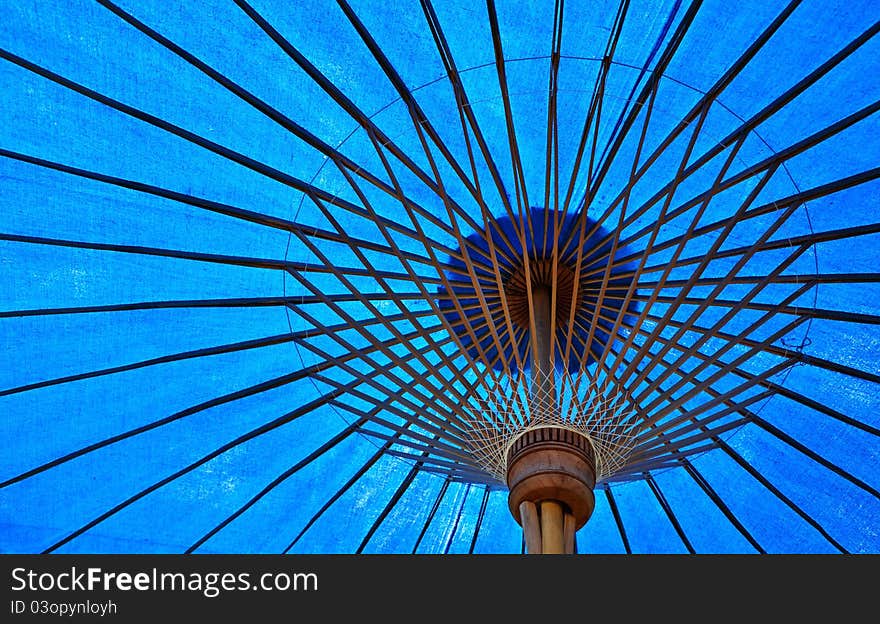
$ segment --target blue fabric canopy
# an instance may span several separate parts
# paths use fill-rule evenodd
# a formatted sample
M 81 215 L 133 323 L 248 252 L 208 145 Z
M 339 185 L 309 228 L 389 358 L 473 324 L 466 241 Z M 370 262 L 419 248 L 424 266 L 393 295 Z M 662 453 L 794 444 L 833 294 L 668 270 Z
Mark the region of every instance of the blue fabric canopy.
M 558 331 L 560 357 L 584 383 L 569 391 L 625 406 L 596 493 L 595 515 L 577 535 L 578 553 L 880 552 L 880 271 L 880 6 L 873 0 L 704 2 L 688 0 L 312 2 L 268 0 L 0 0 L 0 516 L 1 552 L 520 553 L 522 533 L 507 508 L 507 489 L 478 454 L 473 418 L 503 422 L 495 409 L 516 371 L 529 368 L 526 332 L 509 323 L 502 282 L 524 261 L 549 262 L 557 231 L 557 260 L 580 279 L 586 308 L 576 332 Z

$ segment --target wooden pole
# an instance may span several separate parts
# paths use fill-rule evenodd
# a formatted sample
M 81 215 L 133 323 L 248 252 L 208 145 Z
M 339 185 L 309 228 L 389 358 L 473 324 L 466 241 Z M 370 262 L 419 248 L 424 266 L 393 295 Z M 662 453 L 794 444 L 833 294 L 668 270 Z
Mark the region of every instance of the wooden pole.
M 535 404 L 533 408 L 542 411 L 552 410 L 555 404 L 554 359 L 552 350 L 551 329 L 552 295 L 551 289 L 546 285 L 533 284 L 532 292 L 536 334 L 536 352 L 533 358 L 532 396 Z M 542 500 L 540 504 L 540 530 L 542 554 L 565 554 L 564 533 L 564 509 L 560 502 L 553 500 Z
M 575 554 L 575 519 L 573 514 L 566 512 L 564 516 L 563 533 L 565 554 Z
M 542 554 L 565 554 L 563 529 L 564 517 L 563 507 L 559 502 L 550 500 L 541 501 L 541 528 L 542 550 Z
M 533 306 L 536 334 L 536 351 L 532 359 L 532 394 L 536 409 L 544 410 L 549 409 L 555 402 L 555 386 L 553 376 L 554 372 L 551 333 L 551 300 L 552 294 L 549 287 L 533 283 L 532 292 Z
M 552 424 L 556 421 L 555 356 L 553 349 L 551 314 L 553 291 L 537 280 L 531 287 L 531 324 L 536 329 L 532 341 L 530 402 L 536 427 L 515 438 L 509 448 L 506 480 L 510 490 L 508 502 L 511 512 L 523 528 L 524 540 L 529 554 L 574 554 L 575 531 L 586 523 L 592 513 L 595 501 L 593 491 L 595 484 L 595 458 L 591 443 L 586 436 L 560 425 Z
M 543 550 L 542 545 L 541 527 L 538 514 L 537 507 L 533 501 L 523 501 L 520 505 L 520 513 L 522 524 L 523 532 L 526 544 L 526 550 L 528 554 L 542 554 Z

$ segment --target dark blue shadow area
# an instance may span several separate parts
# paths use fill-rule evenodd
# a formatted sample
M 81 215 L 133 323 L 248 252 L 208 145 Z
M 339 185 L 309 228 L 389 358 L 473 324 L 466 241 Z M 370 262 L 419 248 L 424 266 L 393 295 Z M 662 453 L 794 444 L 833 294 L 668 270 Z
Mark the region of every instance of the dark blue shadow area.
M 474 233 L 467 237 L 468 244 L 459 257 L 449 256 L 446 262 L 451 268 L 445 272 L 450 288 L 438 287 L 438 304 L 445 318 L 453 327 L 471 357 L 494 363 L 493 368 L 499 370 L 516 362 L 503 309 L 495 274 L 491 267 L 497 262 L 516 337 L 528 328 L 528 309 L 525 300 L 524 275 L 524 257 L 528 254 L 532 283 L 550 287 L 554 241 L 558 250 L 556 300 L 557 368 L 576 372 L 584 360 L 589 366 L 608 344 L 616 319 L 623 315 L 618 334 L 622 327 L 632 328 L 639 310 L 637 302 L 631 301 L 623 312 L 623 306 L 637 266 L 637 252 L 621 245 L 611 254 L 613 239 L 612 233 L 587 216 L 580 218 L 574 213 L 558 217 L 558 228 L 554 221 L 554 212 L 535 207 L 530 210 L 531 224 L 522 228 L 508 216 L 497 217 L 490 225 L 491 242 L 495 249 L 494 255 L 485 232 Z M 579 241 L 581 256 L 572 347 L 566 364 L 561 350 L 567 338 Z M 473 279 L 475 274 L 493 319 L 500 343 L 505 347 L 500 359 L 494 337 L 486 319 Z M 600 289 L 608 263 L 621 258 L 631 259 L 612 268 L 604 292 L 600 298 Z M 523 339 L 517 347 L 521 361 L 528 363 L 528 339 Z M 452 301 L 450 294 L 454 296 L 462 308 L 464 319 Z M 516 232 L 525 229 L 524 247 Z M 473 276 L 468 268 L 465 257 L 469 259 L 473 267 Z M 594 322 L 595 328 L 590 339 L 590 327 Z M 586 359 L 582 356 L 588 347 L 590 352 Z M 601 316 L 596 316 L 597 306 Z

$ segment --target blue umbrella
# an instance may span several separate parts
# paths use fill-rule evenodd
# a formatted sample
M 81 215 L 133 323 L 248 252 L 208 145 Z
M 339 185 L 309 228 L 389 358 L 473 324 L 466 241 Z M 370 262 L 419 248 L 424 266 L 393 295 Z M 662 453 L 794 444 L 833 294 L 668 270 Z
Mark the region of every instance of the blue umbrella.
M 878 308 L 880 17 L 876 2 L 533 1 L 277 2 L 270 0 L 205 0 L 198 2 L 20 0 L 0 2 L 0 177 L 0 358 L 0 552 L 490 553 L 879 552 Z

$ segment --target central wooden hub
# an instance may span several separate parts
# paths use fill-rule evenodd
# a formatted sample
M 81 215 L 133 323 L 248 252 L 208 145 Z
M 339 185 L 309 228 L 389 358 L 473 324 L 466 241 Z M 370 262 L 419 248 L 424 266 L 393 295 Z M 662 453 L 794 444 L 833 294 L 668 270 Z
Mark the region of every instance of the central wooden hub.
M 527 431 L 514 441 L 508 452 L 507 484 L 510 490 L 508 502 L 510 510 L 517 522 L 522 526 L 521 507 L 524 502 L 540 505 L 543 501 L 554 501 L 563 507 L 563 512 L 572 516 L 575 530 L 585 525 L 594 510 L 595 500 L 593 492 L 596 480 L 594 451 L 591 443 L 585 436 L 565 428 L 548 426 Z
M 556 262 L 556 282 L 554 287 L 553 279 L 554 265 L 551 259 L 530 259 L 529 270 L 532 289 L 543 288 L 555 293 L 556 305 L 555 314 L 556 328 L 564 328 L 568 326 L 574 290 L 574 272 L 566 263 Z M 525 267 L 524 263 L 516 267 L 504 284 L 504 294 L 512 322 L 519 327 L 526 330 L 530 329 L 530 314 Z

